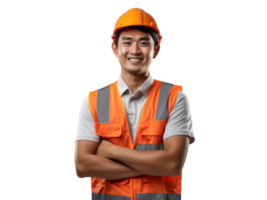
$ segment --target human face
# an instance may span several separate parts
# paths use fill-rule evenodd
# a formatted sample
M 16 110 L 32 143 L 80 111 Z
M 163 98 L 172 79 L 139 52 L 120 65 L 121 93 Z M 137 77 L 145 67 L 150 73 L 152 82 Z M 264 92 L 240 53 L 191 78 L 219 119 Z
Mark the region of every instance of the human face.
M 147 73 L 153 58 L 157 56 L 159 49 L 159 44 L 154 50 L 154 43 L 153 39 L 151 35 L 143 32 L 133 27 L 129 27 L 122 30 L 119 37 L 118 42 L 118 48 L 113 42 L 112 48 L 115 55 L 118 59 L 121 65 L 123 72 L 127 72 L 133 74 L 140 74 Z

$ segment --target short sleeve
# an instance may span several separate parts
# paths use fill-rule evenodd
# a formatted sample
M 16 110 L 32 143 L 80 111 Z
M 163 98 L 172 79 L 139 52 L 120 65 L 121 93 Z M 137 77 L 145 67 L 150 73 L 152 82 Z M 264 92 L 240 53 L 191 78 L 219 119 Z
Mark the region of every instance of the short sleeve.
M 179 91 L 174 107 L 169 116 L 169 118 L 167 122 L 165 127 L 165 131 L 163 135 L 163 140 L 171 136 L 178 135 L 186 135 L 190 137 L 190 144 L 192 144 L 195 140 L 195 138 L 193 128 L 192 119 L 190 110 L 189 101 L 185 93 L 181 91 Z
M 86 140 L 98 142 L 100 141 L 100 136 L 95 132 L 95 128 L 94 124 L 95 124 L 93 115 L 92 115 L 88 105 L 88 96 L 87 96 L 82 103 L 80 110 L 77 133 L 76 135 L 75 142 L 78 140 Z

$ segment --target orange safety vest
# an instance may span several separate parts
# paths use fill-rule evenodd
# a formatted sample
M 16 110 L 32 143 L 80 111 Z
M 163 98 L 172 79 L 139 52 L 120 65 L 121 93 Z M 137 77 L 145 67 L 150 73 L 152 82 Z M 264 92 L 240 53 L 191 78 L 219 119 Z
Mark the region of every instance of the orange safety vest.
M 88 101 L 90 110 L 95 120 L 95 129 L 97 134 L 103 138 L 108 140 L 117 145 L 141 151 L 164 150 L 163 139 L 163 135 L 169 115 L 175 104 L 178 93 L 182 90 L 182 86 L 168 83 L 154 79 L 152 86 L 142 111 L 137 130 L 134 142 L 132 142 L 129 126 L 128 125 L 127 116 L 122 99 L 117 86 L 117 81 L 102 88 L 89 93 Z M 181 194 L 182 172 L 177 176 L 164 176 L 142 175 L 129 178 L 113 180 L 109 180 L 91 177 L 92 196 L 92 200 L 181 200 Z

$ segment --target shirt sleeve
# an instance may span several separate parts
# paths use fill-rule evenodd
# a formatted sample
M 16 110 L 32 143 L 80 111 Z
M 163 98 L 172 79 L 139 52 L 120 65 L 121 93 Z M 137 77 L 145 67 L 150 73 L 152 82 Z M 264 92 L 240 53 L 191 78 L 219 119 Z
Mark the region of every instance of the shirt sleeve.
M 94 124 L 95 124 L 94 118 L 89 108 L 88 103 L 88 96 L 87 96 L 82 103 L 80 110 L 77 133 L 76 135 L 75 142 L 78 140 L 86 140 L 98 142 L 100 141 L 100 136 L 95 132 L 95 128 Z
M 191 115 L 190 110 L 189 102 L 187 97 L 185 93 L 181 91 L 179 91 L 174 107 L 169 116 L 169 118 L 167 122 L 165 127 L 165 131 L 163 135 L 163 140 L 171 136 L 178 135 L 186 135 L 190 137 L 190 144 L 192 144 L 195 140 Z

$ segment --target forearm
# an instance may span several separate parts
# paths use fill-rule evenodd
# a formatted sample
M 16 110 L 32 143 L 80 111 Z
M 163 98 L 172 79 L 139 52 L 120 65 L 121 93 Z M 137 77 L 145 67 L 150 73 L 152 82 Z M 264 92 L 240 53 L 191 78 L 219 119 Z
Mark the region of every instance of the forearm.
M 84 177 L 90 177 L 101 178 L 105 179 L 112 180 L 127 178 L 142 175 L 142 173 L 138 172 L 130 167 L 125 165 L 125 164 L 112 160 L 96 155 L 89 155 L 83 159 L 82 163 L 78 164 L 79 177 L 83 178 Z
M 143 174 L 159 176 L 162 175 L 168 175 L 173 176 L 174 172 L 176 165 L 177 164 L 173 162 L 173 158 L 172 158 L 167 150 L 144 151 L 135 150 L 128 148 L 115 145 L 114 146 L 114 151 L 113 151 L 111 159 L 115 159 L 123 163 L 137 171 Z

